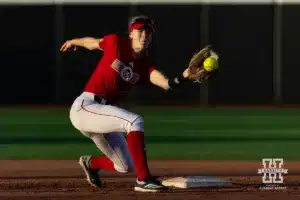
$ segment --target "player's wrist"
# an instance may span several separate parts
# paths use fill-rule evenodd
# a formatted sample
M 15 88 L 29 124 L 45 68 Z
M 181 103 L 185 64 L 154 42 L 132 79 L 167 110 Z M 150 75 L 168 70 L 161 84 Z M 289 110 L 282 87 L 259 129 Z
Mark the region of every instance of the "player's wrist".
M 171 79 L 169 79 L 168 83 L 170 88 L 172 89 L 173 88 L 177 88 L 186 82 L 188 79 L 186 77 L 185 78 L 183 74 L 181 74 Z

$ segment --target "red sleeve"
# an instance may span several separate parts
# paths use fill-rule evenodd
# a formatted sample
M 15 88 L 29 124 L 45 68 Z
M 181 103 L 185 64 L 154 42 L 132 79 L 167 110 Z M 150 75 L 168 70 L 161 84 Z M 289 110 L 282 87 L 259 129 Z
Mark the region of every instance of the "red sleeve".
M 157 69 L 156 66 L 157 65 L 150 65 L 149 69 L 148 70 L 148 76 L 150 81 L 150 75 L 152 72 L 153 71 Z
M 99 48 L 103 50 L 105 49 L 105 38 L 104 40 L 105 36 L 102 40 L 100 40 L 99 44 Z
M 149 74 L 151 74 L 151 72 L 157 69 L 155 65 L 153 65 L 149 67 Z
M 147 60 L 148 66 L 148 73 L 147 71 L 149 78 L 150 81 L 150 73 L 151 75 L 152 71 L 157 70 L 157 66 L 155 57 L 151 56 L 149 56 Z
M 117 36 L 116 34 L 110 34 L 105 36 L 104 35 L 103 40 L 102 39 L 99 43 L 99 48 L 103 50 L 105 50 L 105 49 L 110 42 L 111 41 L 116 40 Z
M 147 84 L 150 83 L 150 75 L 152 72 L 153 71 L 157 69 L 156 65 L 152 62 L 151 62 L 147 64 L 145 68 L 145 70 L 143 70 L 142 78 L 142 82 Z

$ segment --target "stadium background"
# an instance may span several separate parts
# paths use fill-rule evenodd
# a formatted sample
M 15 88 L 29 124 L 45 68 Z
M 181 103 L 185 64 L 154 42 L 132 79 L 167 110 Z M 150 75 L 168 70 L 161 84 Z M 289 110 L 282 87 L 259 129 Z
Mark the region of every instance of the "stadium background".
M 298 36 L 300 32 L 300 27 L 295 25 L 300 15 L 300 7 L 296 5 L 275 6 L 271 5 L 105 5 L 54 5 L 50 6 L 16 5 L 0 5 L 1 66 L 0 81 L 1 93 L 0 158 L 76 158 L 82 154 L 99 154 L 93 143 L 73 128 L 69 121 L 68 110 L 74 98 L 80 93 L 102 53 L 83 50 L 64 54 L 58 51 L 64 41 L 76 37 L 93 36 L 98 37 L 115 32 L 125 33 L 127 29 L 127 22 L 130 17 L 137 14 L 146 14 L 157 21 L 157 31 L 151 51 L 157 58 L 158 66 L 167 76 L 175 76 L 183 71 L 193 53 L 206 44 L 211 44 L 220 54 L 220 72 L 216 78 L 203 85 L 188 83 L 180 90 L 166 92 L 154 87 L 146 88 L 138 87 L 134 89 L 124 106 L 144 116 L 146 123 L 146 135 L 150 159 L 259 159 L 266 156 L 282 157 L 286 159 L 298 159 L 300 132 L 299 120 L 300 112 L 298 108 L 276 109 L 238 107 L 214 108 L 210 105 L 259 105 L 300 104 L 300 92 L 297 87 L 300 83 L 298 76 L 300 72 L 298 54 L 300 47 Z M 186 105 L 186 107 L 169 107 L 165 105 Z
M 300 91 L 294 88 L 299 84 L 300 61 L 297 57 L 300 48 L 298 36 L 300 28 L 294 24 L 299 15 L 300 6 L 288 5 L 281 8 L 271 5 L 213 5 L 209 6 L 193 5 L 95 5 L 15 6 L 1 5 L 0 10 L 2 28 L 0 32 L 1 42 L 1 90 L 4 97 L 0 99 L 2 104 L 70 104 L 76 95 L 80 93 L 102 53 L 83 51 L 63 54 L 58 51 L 64 41 L 76 37 L 91 36 L 100 37 L 106 34 L 117 32 L 121 33 L 126 32 L 128 18 L 136 14 L 147 14 L 157 21 L 157 32 L 155 36 L 152 51 L 157 60 L 158 66 L 167 76 L 174 76 L 181 72 L 187 65 L 192 54 L 205 44 L 211 44 L 219 51 L 221 71 L 217 78 L 204 85 L 188 84 L 182 90 L 167 93 L 157 88 L 144 89 L 139 87 L 133 91 L 128 101 L 143 104 L 206 104 L 268 104 L 279 103 L 296 104 L 300 103 Z

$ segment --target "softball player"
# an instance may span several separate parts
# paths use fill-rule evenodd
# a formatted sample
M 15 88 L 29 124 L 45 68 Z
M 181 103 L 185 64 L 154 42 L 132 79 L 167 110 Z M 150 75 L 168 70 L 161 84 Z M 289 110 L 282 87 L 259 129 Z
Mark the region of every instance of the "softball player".
M 157 180 L 153 177 L 149 171 L 144 140 L 144 120 L 142 116 L 128 111 L 119 107 L 118 104 L 128 93 L 131 88 L 138 84 L 146 84 L 151 83 L 166 90 L 176 87 L 187 80 L 188 74 L 187 70 L 173 79 L 166 78 L 161 72 L 157 70 L 155 64 L 147 55 L 147 49 L 152 40 L 152 36 L 155 31 L 155 24 L 148 16 L 136 16 L 129 23 L 129 35 L 110 34 L 100 38 L 85 37 L 67 41 L 61 46 L 61 51 L 64 52 L 72 48 L 81 47 L 91 50 L 102 50 L 104 53 L 95 70 L 86 85 L 81 95 L 76 98 L 70 110 L 70 119 L 74 127 L 78 130 L 85 136 L 90 138 L 106 156 L 80 156 L 79 163 L 87 177 L 88 182 L 95 186 L 101 187 L 101 183 L 99 175 L 99 170 L 110 170 L 124 173 L 135 170 L 137 174 L 136 184 L 133 190 L 144 192 L 155 192 L 166 188 Z M 122 134 L 126 132 L 126 137 Z

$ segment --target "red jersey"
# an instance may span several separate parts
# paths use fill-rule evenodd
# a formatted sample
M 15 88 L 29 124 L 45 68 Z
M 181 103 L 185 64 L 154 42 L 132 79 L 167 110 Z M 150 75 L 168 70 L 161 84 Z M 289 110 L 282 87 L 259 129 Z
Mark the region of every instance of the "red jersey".
M 93 93 L 97 96 L 106 100 L 111 103 L 115 103 L 125 96 L 127 96 L 129 91 L 135 84 L 148 82 L 150 77 L 150 73 L 156 68 L 150 61 L 148 57 L 136 58 L 133 53 L 131 46 L 131 42 L 129 38 L 115 34 L 104 36 L 103 41 L 99 42 L 99 47 L 103 49 L 104 53 L 96 68 L 84 89 L 84 91 Z

